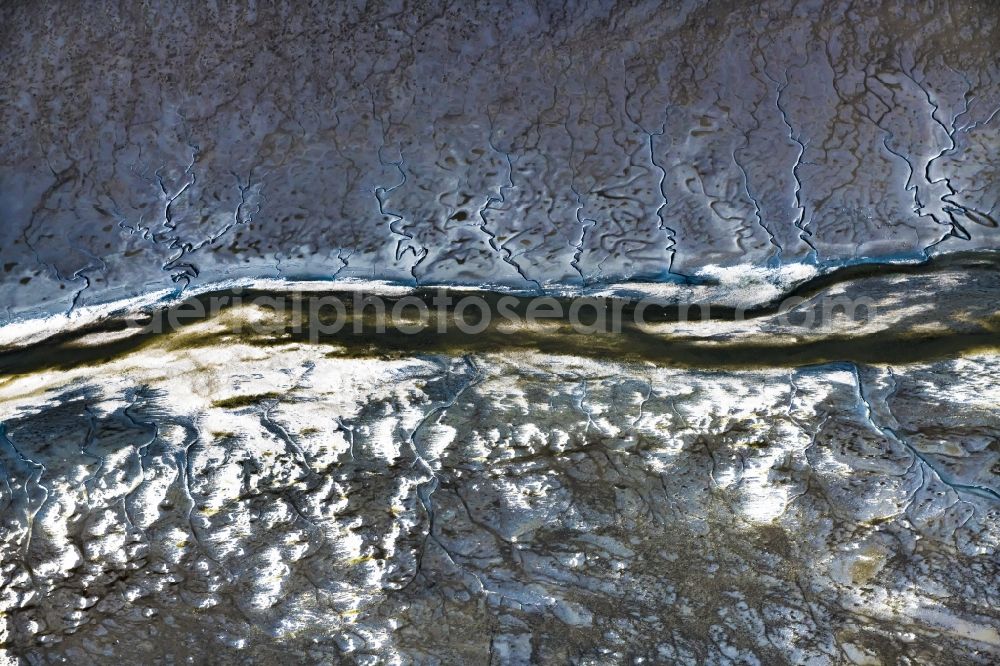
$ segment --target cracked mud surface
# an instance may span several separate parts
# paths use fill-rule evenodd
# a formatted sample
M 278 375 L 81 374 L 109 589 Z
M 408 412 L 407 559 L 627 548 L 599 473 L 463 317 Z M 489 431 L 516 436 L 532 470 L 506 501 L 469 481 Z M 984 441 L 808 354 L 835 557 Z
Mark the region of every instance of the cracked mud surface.
M 683 370 L 531 353 L 353 359 L 338 357 L 336 346 L 291 344 L 267 349 L 247 345 L 139 352 L 96 367 L 11 379 L 0 388 L 3 412 L 5 637 L 8 648 L 36 663 L 63 656 L 76 663 L 214 656 L 218 662 L 275 663 L 280 657 L 310 662 L 539 663 L 994 663 L 1000 651 L 997 577 L 1000 505 L 996 355 L 888 368 L 843 363 L 737 372 Z
M 379 3 L 333 8 L 283 2 L 249 11 L 227 3 L 153 8 L 101 5 L 86 13 L 62 5 L 5 4 L 0 62 L 10 84 L 2 88 L 0 183 L 2 281 L 9 316 L 53 311 L 238 275 L 306 278 L 361 277 L 421 283 L 492 284 L 532 290 L 640 279 L 683 281 L 718 266 L 840 265 L 860 261 L 921 258 L 931 253 L 996 248 L 999 193 L 996 168 L 1000 103 L 1000 14 L 989 0 L 865 3 L 841 1 L 738 3 L 696 1 L 662 3 L 480 3 L 476 5 Z
M 695 0 L 660 3 L 298 3 L 0 4 L 0 589 L 0 663 L 447 664 L 994 664 L 1000 661 L 1000 231 L 1000 7 L 990 0 L 737 2 Z M 254 307 L 249 296 L 359 294 L 430 299 L 439 285 L 487 300 L 590 296 L 633 310 L 653 298 L 646 323 L 610 333 L 581 333 L 564 320 L 506 328 L 501 320 L 479 333 L 378 334 L 360 314 L 361 331 L 310 337 L 295 331 L 287 309 Z M 122 329 L 125 316 L 155 317 L 234 293 L 246 301 L 162 333 Z M 863 321 L 825 308 L 865 304 Z M 271 331 L 247 334 L 246 322 L 273 323 Z

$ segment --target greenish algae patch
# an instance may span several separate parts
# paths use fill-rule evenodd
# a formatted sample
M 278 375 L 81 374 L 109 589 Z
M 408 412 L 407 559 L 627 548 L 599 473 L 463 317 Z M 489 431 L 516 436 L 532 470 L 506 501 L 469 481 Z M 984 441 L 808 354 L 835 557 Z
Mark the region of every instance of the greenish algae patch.
M 265 400 L 272 400 L 281 398 L 282 394 L 275 392 L 257 393 L 256 394 L 233 396 L 229 398 L 213 401 L 212 406 L 217 408 L 230 409 L 240 408 L 255 405 Z

